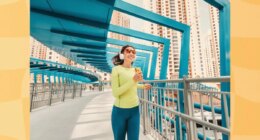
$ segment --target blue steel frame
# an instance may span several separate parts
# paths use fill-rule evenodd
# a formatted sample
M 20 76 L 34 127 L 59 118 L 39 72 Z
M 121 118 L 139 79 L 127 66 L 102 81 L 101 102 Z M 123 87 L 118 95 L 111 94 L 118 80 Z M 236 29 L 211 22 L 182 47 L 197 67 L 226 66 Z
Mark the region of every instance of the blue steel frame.
M 108 38 L 107 38 L 105 42 L 104 39 L 99 39 L 101 38 L 96 39 L 96 38 L 89 35 L 81 34 L 80 35 L 76 33 L 68 32 L 65 33 L 64 31 L 51 30 L 51 32 L 59 34 L 68 35 L 80 38 L 97 41 L 100 42 L 104 42 L 109 44 L 122 46 L 127 45 L 131 45 L 138 49 L 149 51 L 152 51 L 153 53 L 153 61 L 156 61 L 158 53 L 158 48 L 145 45 L 141 45 L 141 44 L 124 41 Z M 137 38 L 155 42 L 159 43 L 164 45 L 164 49 L 168 51 L 167 52 L 169 51 L 170 43 L 169 39 L 164 38 L 157 36 L 152 35 L 147 33 L 140 32 L 135 30 L 122 27 L 114 25 L 111 24 L 109 27 L 109 31 L 120 34 L 126 35 Z M 155 72 L 156 68 L 156 63 L 155 63 L 151 65 L 152 69 L 149 80 L 154 79 Z M 167 69 L 168 62 L 162 61 L 163 62 L 161 65 L 166 67 Z M 67 45 L 70 43 L 66 43 Z M 164 56 L 167 57 L 168 59 L 168 56 Z M 167 61 L 169 60 L 167 59 L 166 59 Z M 166 71 L 168 70 L 166 69 L 165 69 Z M 167 77 L 163 78 L 166 79 L 166 78 Z
M 219 33 L 220 39 L 220 75 L 223 76 L 229 76 L 230 74 L 230 4 L 229 0 L 203 0 L 213 6 L 219 10 L 219 29 L 220 35 Z M 227 127 L 226 120 L 226 115 L 230 116 L 230 96 L 228 95 L 222 95 L 221 98 L 221 107 L 222 113 L 221 111 L 222 117 L 222 126 Z M 230 82 L 225 82 L 227 83 L 221 83 L 221 91 L 225 91 L 230 92 Z M 224 97 L 222 96 L 226 96 L 228 104 L 228 114 L 225 114 L 224 109 Z M 228 140 L 229 138 L 229 136 L 224 134 L 222 134 L 222 139 L 224 140 Z
M 105 42 L 104 41 L 103 39 L 97 39 L 89 35 L 81 34 L 80 35 L 76 33 L 71 32 L 67 33 L 69 32 L 64 33 L 63 31 L 51 30 L 51 32 L 59 34 L 68 35 L 79 38 L 97 41 L 100 42 L 102 42 L 114 45 L 124 46 L 125 45 L 131 45 L 138 49 L 149 51 L 153 52 L 153 61 L 156 61 L 158 53 L 158 48 L 131 42 L 124 41 L 108 38 L 107 38 Z M 132 37 L 134 37 L 147 40 L 150 41 L 152 41 L 164 44 L 164 46 L 169 46 L 169 43 L 163 43 L 165 42 L 169 42 L 169 40 L 161 37 L 156 36 L 141 32 L 130 29 L 129 29 L 114 25 L 111 25 L 112 29 L 110 30 L 117 33 L 121 33 L 125 35 L 130 35 L 130 33 Z M 155 72 L 156 68 L 156 63 L 151 66 L 151 70 L 152 69 L 149 79 L 154 79 Z M 69 42 L 63 42 L 64 45 L 71 46 L 76 46 L 80 44 L 77 44 Z M 78 50 L 77 53 L 84 52 L 84 49 L 81 48 L 82 51 Z M 75 49 L 74 49 L 70 51 L 75 53 Z M 84 44 L 84 46 L 88 46 L 88 44 Z M 125 32 L 126 29 L 129 32 Z M 83 55 L 84 57 L 83 53 L 81 56 Z
M 81 75 L 66 73 L 62 72 L 63 69 L 67 70 L 71 70 L 71 72 L 75 71 L 88 74 L 89 75 L 91 75 L 99 79 L 99 76 L 96 74 L 90 71 L 74 67 L 58 63 L 45 60 L 43 60 L 35 58 L 30 58 L 30 62 L 34 62 L 36 63 L 31 65 L 34 66 L 36 66 L 35 68 L 30 68 L 30 73 L 33 73 L 34 75 L 34 83 L 37 83 L 37 76 L 38 74 L 42 74 L 42 83 L 44 83 L 44 79 L 45 75 L 48 76 L 48 81 L 50 84 L 51 80 L 50 81 L 52 75 L 54 78 L 54 83 L 56 83 L 56 76 L 64 78 L 62 79 L 66 78 L 66 81 L 72 82 L 72 80 L 87 83 L 94 82 L 96 81 L 91 81 L 91 80 Z M 37 64 L 38 65 L 42 65 L 45 67 L 37 67 Z M 59 78 L 58 82 L 60 82 L 60 78 Z

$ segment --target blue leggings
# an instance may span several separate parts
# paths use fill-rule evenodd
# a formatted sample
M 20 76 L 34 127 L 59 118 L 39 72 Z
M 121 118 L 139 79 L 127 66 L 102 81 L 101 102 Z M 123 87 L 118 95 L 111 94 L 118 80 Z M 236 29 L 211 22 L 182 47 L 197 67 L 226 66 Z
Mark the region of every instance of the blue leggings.
M 128 140 L 139 140 L 139 134 L 140 118 L 139 107 L 127 108 L 119 108 L 115 106 L 113 106 L 112 113 L 112 127 L 114 136 L 114 140 L 125 140 L 125 136 L 127 132 L 127 136 Z

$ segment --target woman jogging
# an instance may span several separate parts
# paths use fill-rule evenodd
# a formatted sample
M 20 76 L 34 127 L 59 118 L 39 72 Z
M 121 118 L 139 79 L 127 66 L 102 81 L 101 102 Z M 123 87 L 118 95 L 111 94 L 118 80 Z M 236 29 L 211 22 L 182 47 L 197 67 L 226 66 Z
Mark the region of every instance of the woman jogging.
M 150 89 L 152 85 L 148 84 L 138 84 L 138 82 L 143 80 L 143 78 L 141 70 L 132 67 L 133 62 L 136 57 L 136 52 L 134 46 L 125 45 L 121 50 L 119 54 L 113 57 L 113 63 L 115 66 L 112 70 L 112 92 L 115 99 L 114 106 L 113 106 L 111 119 L 112 123 L 112 127 L 114 136 L 114 140 L 125 140 L 125 136 L 127 133 L 127 140 L 139 140 L 140 113 L 139 112 L 139 100 L 137 94 L 137 88 Z

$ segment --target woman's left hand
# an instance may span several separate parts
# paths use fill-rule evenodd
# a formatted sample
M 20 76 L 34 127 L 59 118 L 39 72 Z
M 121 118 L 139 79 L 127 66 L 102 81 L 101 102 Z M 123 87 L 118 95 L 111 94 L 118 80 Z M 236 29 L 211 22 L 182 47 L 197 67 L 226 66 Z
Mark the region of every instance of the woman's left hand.
M 144 84 L 144 89 L 147 90 L 151 89 L 152 86 L 149 84 Z

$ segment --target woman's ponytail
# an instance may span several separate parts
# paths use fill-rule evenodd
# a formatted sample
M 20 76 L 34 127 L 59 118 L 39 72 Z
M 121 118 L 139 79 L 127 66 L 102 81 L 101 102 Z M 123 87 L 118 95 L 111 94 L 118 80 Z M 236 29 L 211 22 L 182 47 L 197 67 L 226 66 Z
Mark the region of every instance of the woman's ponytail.
M 119 56 L 119 53 L 113 57 L 112 60 L 112 61 L 115 66 L 123 64 L 124 60 L 121 60 Z

